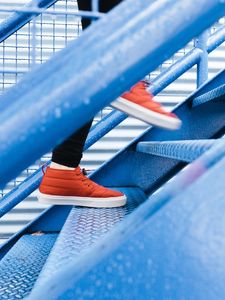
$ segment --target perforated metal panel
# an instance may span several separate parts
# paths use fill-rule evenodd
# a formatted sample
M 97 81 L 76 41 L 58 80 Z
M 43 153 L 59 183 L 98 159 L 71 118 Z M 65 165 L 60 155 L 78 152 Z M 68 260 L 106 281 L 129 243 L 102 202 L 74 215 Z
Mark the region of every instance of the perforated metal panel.
M 34 22 L 31 22 L 19 30 L 0 45 L 0 94 L 21 79 L 24 74 L 37 64 L 45 62 L 54 52 L 58 51 L 66 45 L 71 40 L 75 39 L 80 35 L 81 31 L 80 21 L 78 17 L 66 13 L 61 15 L 53 16 L 45 14 L 36 18 Z M 116 129 L 108 134 L 102 141 L 91 147 L 84 155 L 82 166 L 88 169 L 95 169 L 103 162 L 109 158 L 143 130 L 147 127 L 145 124 L 131 118 L 129 118 Z M 0 221 L 0 238 L 7 237 L 16 231 L 31 219 L 45 207 L 36 203 L 36 195 L 34 192 L 29 199 L 17 207 L 11 214 Z M 169 108 L 174 104 L 185 98 L 187 94 L 194 90 L 196 86 L 195 81 L 196 76 L 193 68 L 161 93 L 155 98 L 163 103 Z M 225 47 L 221 46 L 218 50 L 214 51 L 210 56 L 209 66 L 210 68 L 210 77 L 214 75 L 219 69 L 225 67 L 224 54 Z M 37 169 L 39 165 L 50 158 L 50 154 L 46 154 L 41 160 L 37 162 L 13 181 L 9 183 L 5 190 L 0 192 L 2 196 L 23 180 L 27 176 Z M 77 5 L 76 0 L 60 0 L 50 9 L 55 11 L 74 12 L 77 10 Z M 193 42 L 181 50 L 149 76 L 151 80 L 158 74 L 186 53 L 193 46 Z M 21 7 L 29 2 L 28 0 L 14 0 L 10 1 L 2 0 L 0 4 L 0 22 L 8 17 L 11 13 L 1 12 L 1 8 L 6 7 L 16 8 Z M 98 120 L 111 109 L 107 108 L 95 118 Z M 212 28 L 212 33 L 219 24 Z M 151 43 L 151 36 L 147 42 Z M 223 18 L 220 22 L 224 22 Z

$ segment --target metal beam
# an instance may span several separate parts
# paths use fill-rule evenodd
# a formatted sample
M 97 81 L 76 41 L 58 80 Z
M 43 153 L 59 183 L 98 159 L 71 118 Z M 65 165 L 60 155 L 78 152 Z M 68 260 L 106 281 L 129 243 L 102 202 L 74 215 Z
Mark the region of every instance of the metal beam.
M 19 13 L 17 12 L 10 15 L 10 16 L 0 24 L 0 43 L 4 41 L 6 39 L 11 35 L 13 34 L 23 26 L 33 19 L 33 17 L 37 17 L 40 13 L 28 12 L 21 12 Z M 54 4 L 54 3 L 58 1 L 59 0 L 34 0 L 24 7 L 29 8 L 47 8 Z M 0 10 L 1 12 L 1 7 Z
M 204 30 L 225 13 L 225 2 L 218 0 L 200 0 L 196 3 L 182 0 L 178 2 L 173 0 L 157 1 L 152 4 L 139 0 L 126 0 L 98 22 L 94 23 L 79 39 L 72 43 L 65 51 L 69 55 L 63 56 L 57 55 L 59 66 L 54 72 L 43 72 L 40 66 L 39 71 L 39 77 L 45 76 L 46 80 L 35 89 L 30 81 L 30 90 L 15 103 L 4 109 L 0 114 L 1 122 L 0 135 L 1 187 L 12 178 L 38 158 L 79 128 L 95 115 L 98 111 L 107 105 L 169 57 L 195 36 Z M 71 63 L 71 59 L 66 60 L 73 55 L 78 58 Z M 146 39 L 151 35 L 151 42 L 147 44 Z M 55 56 L 52 60 L 54 68 Z

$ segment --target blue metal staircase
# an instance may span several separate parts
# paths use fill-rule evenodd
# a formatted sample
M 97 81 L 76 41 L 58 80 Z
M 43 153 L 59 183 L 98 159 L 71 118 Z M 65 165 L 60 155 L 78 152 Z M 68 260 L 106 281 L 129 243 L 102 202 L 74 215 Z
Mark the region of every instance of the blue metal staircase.
M 213 50 L 225 40 L 225 35 L 222 28 L 207 42 L 203 33 L 196 48 L 154 80 L 151 90 L 155 95 L 197 62 L 199 88 L 175 109 L 175 113 L 184 121 L 180 130 L 173 132 L 151 127 L 93 173 L 90 178 L 101 184 L 123 191 L 128 197 L 128 204 L 124 208 L 100 209 L 73 207 L 51 207 L 0 247 L 0 299 L 53 299 L 217 299 L 225 298 L 224 277 L 225 273 L 224 206 L 225 126 L 225 71 L 220 72 L 212 79 L 204 83 L 206 76 L 204 72 L 207 53 Z M 201 0 L 195 3 L 184 0 L 151 1 L 127 0 L 93 25 L 79 38 L 45 64 L 35 69 L 0 99 L 0 113 L 2 124 L 0 131 L 1 187 L 35 159 L 63 139 L 131 85 L 152 70 L 191 39 L 202 32 L 225 13 L 225 1 Z M 38 187 L 42 174 L 40 169 L 3 199 L 0 205 L 0 215 L 3 215 Z M 89 147 L 126 118 L 124 114 L 114 111 L 92 128 L 85 147 Z M 38 8 L 32 8 L 32 14 L 24 15 L 24 22 L 41 12 Z M 24 23 L 14 15 L 15 30 Z M 42 1 L 47 8 L 54 1 Z M 146 40 L 150 33 L 152 41 L 146 45 Z M 8 25 L 12 34 L 12 17 Z M 72 66 L 70 60 L 79 57 Z M 103 43 L 96 43 L 100 37 Z M 100 76 L 101 82 L 94 79 Z M 17 125 L 24 124 L 23 129 Z
M 49 234 L 35 233 L 37 234 L 27 234 L 23 235 L 20 239 L 1 261 L 0 280 L 0 294 L 2 299 L 21 299 L 28 295 L 40 272 L 51 250 L 58 235 L 53 233 Z

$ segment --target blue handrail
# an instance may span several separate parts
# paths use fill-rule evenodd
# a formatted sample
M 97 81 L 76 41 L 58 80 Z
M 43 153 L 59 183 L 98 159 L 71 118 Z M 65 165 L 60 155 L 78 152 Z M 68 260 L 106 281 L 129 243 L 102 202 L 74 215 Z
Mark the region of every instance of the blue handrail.
M 199 62 L 201 55 L 201 51 L 199 48 L 195 48 L 189 52 L 157 77 L 156 78 L 150 88 L 151 92 L 156 95 L 160 92 L 167 86 L 188 70 L 194 65 Z M 40 167 L 35 173 L 30 176 L 23 182 L 7 194 L 1 199 L 0 210 L 0 217 L 7 213 L 11 209 L 27 197 L 39 186 L 42 176 L 42 170 Z M 127 117 L 126 115 L 120 112 L 114 111 L 104 118 L 100 123 L 96 125 L 90 133 L 86 144 L 85 149 L 89 147 L 104 135 L 115 127 Z M 210 36 L 207 45 L 207 52 L 209 53 L 221 44 L 225 39 L 225 26 L 223 26 Z
M 4 109 L 0 114 L 2 125 L 0 129 L 0 159 L 2 163 L 0 172 L 1 182 L 1 187 L 44 153 L 45 153 L 85 123 L 101 109 L 164 61 L 190 40 L 208 27 L 225 13 L 225 3 L 218 0 L 200 0 L 196 3 L 183 0 L 178 2 L 171 0 L 150 3 L 139 0 L 126 0 L 99 21 L 94 23 L 79 39 L 72 43 L 67 49 L 68 54 L 75 53 L 80 58 L 71 65 L 69 61 L 61 66 L 57 73 L 50 73 L 47 79 L 36 88 L 31 87 L 30 92 L 26 94 L 15 103 Z M 151 43 L 146 43 L 146 37 L 151 34 Z M 101 37 L 101 43 L 95 43 Z M 129 23 L 131 14 L 133 18 Z M 105 31 L 100 31 L 103 26 Z M 102 79 L 96 81 L 96 77 Z M 40 67 L 40 76 L 42 76 Z
M 29 12 L 30 7 L 31 8 L 47 8 L 54 4 L 54 3 L 58 1 L 59 0 L 34 0 L 29 3 L 29 4 L 25 6 L 27 8 L 28 12 L 18 12 L 14 13 L 0 24 L 0 43 L 2 42 L 30 21 L 31 21 L 33 17 L 35 17 L 39 15 L 39 13 Z

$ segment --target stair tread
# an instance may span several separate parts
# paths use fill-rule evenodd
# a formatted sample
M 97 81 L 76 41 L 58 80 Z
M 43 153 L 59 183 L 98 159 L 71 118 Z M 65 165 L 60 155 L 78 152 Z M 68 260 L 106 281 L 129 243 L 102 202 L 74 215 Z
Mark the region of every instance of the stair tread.
M 148 199 L 126 226 L 114 231 L 112 235 L 101 241 L 85 255 L 81 259 L 79 265 L 72 264 L 54 277 L 38 291 L 32 295 L 32 299 L 39 299 L 48 292 L 49 299 L 67 299 L 180 299 L 191 291 L 192 299 L 223 299 L 224 293 L 224 253 L 223 249 L 225 224 L 223 216 L 225 211 L 224 193 L 219 191 L 223 191 L 225 175 L 224 173 L 225 159 L 221 154 L 215 156 L 215 152 L 210 157 L 206 158 L 180 178 L 166 186 L 158 193 Z M 197 176 L 190 179 L 191 174 L 200 171 Z M 63 284 L 56 289 L 56 285 L 61 279 Z M 203 174 L 201 167 L 208 163 Z M 125 240 L 121 243 L 121 235 L 126 236 Z M 108 245 L 115 245 L 112 251 Z M 130 230 L 131 221 L 135 226 Z M 94 259 L 95 265 L 89 266 Z
M 117 189 L 123 192 L 127 195 L 128 201 L 127 205 L 123 207 L 108 209 L 110 208 L 102 208 L 98 209 L 94 208 L 88 208 L 74 207 L 71 212 L 59 236 L 51 253 L 48 258 L 39 278 L 37 281 L 37 286 L 41 284 L 46 280 L 50 278 L 53 273 L 72 261 L 73 261 L 75 257 L 89 249 L 93 244 L 107 233 L 119 222 L 123 220 L 125 216 L 132 212 L 135 208 L 145 200 L 146 196 L 142 190 L 138 188 L 119 188 Z
M 55 241 L 58 234 L 42 234 L 32 235 L 29 234 L 22 236 L 19 240 L 10 250 L 3 258 L 0 262 L 0 291 L 1 299 L 21 299 L 29 294 L 48 256 Z
M 136 151 L 141 152 L 148 154 L 153 155 L 179 160 L 187 162 L 191 162 L 197 158 L 202 154 L 209 149 L 215 144 L 216 140 L 214 139 L 201 139 L 199 140 L 192 140 L 166 141 L 144 142 L 140 142 L 137 144 Z
M 201 95 L 196 97 L 193 101 L 193 102 L 192 106 L 195 107 L 197 106 L 205 103 L 211 101 L 225 100 L 225 84 L 224 84 L 212 90 Z

